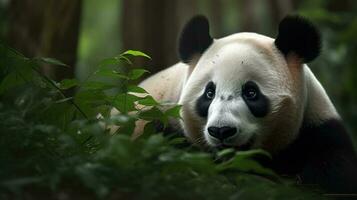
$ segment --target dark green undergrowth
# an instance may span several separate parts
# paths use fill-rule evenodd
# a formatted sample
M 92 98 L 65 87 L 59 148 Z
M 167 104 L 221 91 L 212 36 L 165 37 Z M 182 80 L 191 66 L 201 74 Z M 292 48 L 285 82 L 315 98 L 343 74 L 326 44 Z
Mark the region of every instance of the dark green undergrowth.
M 0 93 L 0 199 L 317 199 L 323 196 L 308 189 L 296 185 L 296 181 L 280 178 L 270 170 L 263 167 L 251 158 L 255 155 L 269 157 L 266 152 L 259 150 L 236 152 L 231 149 L 212 152 L 205 152 L 191 145 L 182 136 L 166 136 L 155 132 L 153 121 L 160 121 L 165 125 L 170 118 L 178 118 L 180 106 L 170 105 L 170 109 L 162 112 L 163 103 L 156 102 L 151 96 L 145 95 L 146 91 L 133 83 L 148 71 L 132 67 L 130 59 L 139 56 L 150 58 L 145 54 L 138 51 L 128 51 L 115 57 L 103 60 L 94 73 L 83 82 L 73 79 L 56 82 L 43 75 L 40 66 L 49 64 L 58 67 L 69 67 L 59 61 L 48 58 L 27 58 L 7 46 L 0 45 L 1 80 Z M 151 122 L 146 125 L 143 135 L 135 140 L 131 138 L 134 128 L 134 124 L 139 118 Z M 119 110 L 120 114 L 111 117 L 110 111 L 113 107 Z M 110 132 L 108 128 L 113 125 L 121 127 L 115 131 Z M 146 107 L 140 109 L 134 106 L 138 103 Z M 117 83 L 109 82 L 108 79 L 117 81 Z

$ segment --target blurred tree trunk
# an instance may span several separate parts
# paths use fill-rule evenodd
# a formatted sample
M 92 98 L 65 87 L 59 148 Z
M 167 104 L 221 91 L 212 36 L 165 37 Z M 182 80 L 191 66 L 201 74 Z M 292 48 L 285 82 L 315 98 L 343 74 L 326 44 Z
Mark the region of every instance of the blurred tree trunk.
M 244 1 L 239 0 L 239 6 L 242 6 L 242 10 L 243 9 L 241 14 L 240 17 L 242 20 L 242 31 L 247 32 L 257 32 L 258 28 L 258 25 L 256 17 L 254 10 L 256 1 L 254 0 L 242 0 Z
M 179 35 L 182 28 L 186 23 L 186 22 L 194 16 L 198 11 L 198 5 L 197 0 L 178 0 L 176 3 L 176 20 L 178 20 L 177 29 L 178 27 L 178 33 L 177 31 L 176 35 Z M 206 2 L 204 3 L 208 3 L 210 2 Z M 176 40 L 178 39 L 177 37 Z
M 212 36 L 219 38 L 223 36 L 224 34 L 223 17 L 222 13 L 223 9 L 223 4 L 222 0 L 212 0 L 208 2 L 209 5 L 210 27 L 212 30 Z
M 336 12 L 340 12 L 353 11 L 353 1 L 351 0 L 331 0 L 327 2 L 327 8 L 329 11 Z
M 43 70 L 45 74 L 56 80 L 60 80 L 64 78 L 70 78 L 74 77 L 74 67 L 76 62 L 79 31 L 81 11 L 81 0 L 11 0 L 9 7 L 9 27 L 7 35 L 7 38 L 10 45 L 24 54 L 29 57 L 38 56 L 55 58 L 69 65 L 70 68 L 49 66 L 43 66 Z
M 287 15 L 291 13 L 295 8 L 295 4 L 297 3 L 292 0 L 269 0 L 270 9 L 271 13 L 272 22 L 272 26 L 274 30 L 277 30 L 278 26 L 278 25 L 283 18 Z
M 191 9 L 184 9 L 187 8 L 192 8 L 195 1 L 185 0 L 181 1 L 177 0 L 157 0 L 153 1 L 143 0 L 124 0 L 122 6 L 123 10 L 123 14 L 121 26 L 123 39 L 123 46 L 124 50 L 131 49 L 143 51 L 152 57 L 151 62 L 144 59 L 139 59 L 134 63 L 139 67 L 144 67 L 152 73 L 154 73 L 171 65 L 178 61 L 177 54 L 177 39 L 183 19 L 181 18 L 190 16 Z M 187 13 L 180 13 L 184 11 Z

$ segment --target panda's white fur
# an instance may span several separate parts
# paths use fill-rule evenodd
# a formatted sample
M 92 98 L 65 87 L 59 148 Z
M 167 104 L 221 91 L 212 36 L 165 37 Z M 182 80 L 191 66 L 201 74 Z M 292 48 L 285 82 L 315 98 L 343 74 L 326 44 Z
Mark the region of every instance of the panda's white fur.
M 274 44 L 274 39 L 254 33 L 238 33 L 220 39 L 216 39 L 199 59 L 188 64 L 180 63 L 154 75 L 139 85 L 144 88 L 159 101 L 168 101 L 182 105 L 182 125 L 185 135 L 194 142 L 215 146 L 215 139 L 207 133 L 207 126 L 236 126 L 239 131 L 236 137 L 230 138 L 226 145 L 237 146 L 242 145 L 255 136 L 254 148 L 264 148 L 272 152 L 283 148 L 296 138 L 303 121 L 318 124 L 327 119 L 340 118 L 326 93 L 307 65 L 298 66 L 302 64 L 296 56 L 291 55 L 287 63 Z M 265 95 L 271 100 L 271 113 L 268 117 L 261 119 L 253 117 L 240 94 L 242 84 L 249 80 L 254 80 Z M 216 83 L 218 96 L 225 96 L 233 95 L 233 100 L 226 101 L 216 97 L 209 108 L 209 115 L 206 120 L 197 115 L 195 107 L 196 101 L 202 94 L 207 83 L 211 80 Z

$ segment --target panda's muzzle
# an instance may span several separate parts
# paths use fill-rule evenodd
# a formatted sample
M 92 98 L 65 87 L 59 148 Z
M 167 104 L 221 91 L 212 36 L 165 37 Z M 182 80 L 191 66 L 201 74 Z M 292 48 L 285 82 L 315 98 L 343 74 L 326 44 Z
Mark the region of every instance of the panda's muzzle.
M 236 134 L 237 133 L 237 129 L 234 127 L 227 127 L 229 126 L 219 127 L 212 126 L 207 128 L 208 132 L 212 137 L 213 137 L 220 140 L 221 141 L 230 137 Z
M 213 142 L 213 146 L 218 149 L 233 148 L 237 150 L 242 151 L 251 149 L 253 145 L 255 142 L 256 137 L 255 136 L 249 137 L 251 138 L 247 141 L 241 144 L 236 144 L 238 143 L 234 142 L 237 138 L 239 136 L 240 132 L 236 127 L 224 126 L 223 127 L 209 126 L 207 129 L 208 134 L 217 141 Z

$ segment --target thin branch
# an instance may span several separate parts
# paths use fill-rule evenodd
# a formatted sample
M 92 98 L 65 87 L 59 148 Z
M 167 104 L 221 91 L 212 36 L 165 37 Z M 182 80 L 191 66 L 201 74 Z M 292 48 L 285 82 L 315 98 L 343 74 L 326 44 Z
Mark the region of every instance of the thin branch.
M 59 91 L 59 92 L 63 98 L 68 98 L 64 93 L 57 85 L 53 83 L 53 81 L 46 76 L 44 75 L 31 65 L 31 69 L 33 70 L 37 73 L 53 87 L 58 91 Z M 70 99 L 69 101 L 81 114 L 81 115 L 87 119 L 88 119 L 88 117 L 81 109 L 73 100 L 74 99 Z

